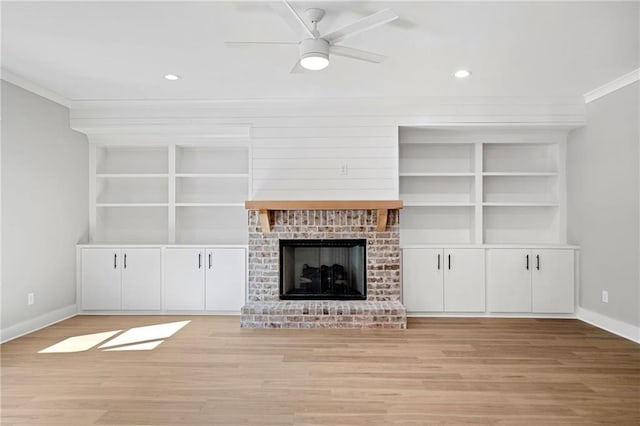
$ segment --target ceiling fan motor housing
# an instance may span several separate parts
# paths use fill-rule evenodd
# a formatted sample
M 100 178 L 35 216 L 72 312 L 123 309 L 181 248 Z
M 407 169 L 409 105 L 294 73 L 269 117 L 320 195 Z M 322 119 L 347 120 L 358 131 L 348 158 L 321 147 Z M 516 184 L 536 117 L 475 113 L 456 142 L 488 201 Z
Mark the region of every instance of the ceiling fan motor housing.
M 329 44 L 326 40 L 322 39 L 318 39 L 308 38 L 309 39 L 302 40 L 300 44 L 300 58 L 303 59 L 306 57 L 316 56 L 320 56 L 329 59 Z

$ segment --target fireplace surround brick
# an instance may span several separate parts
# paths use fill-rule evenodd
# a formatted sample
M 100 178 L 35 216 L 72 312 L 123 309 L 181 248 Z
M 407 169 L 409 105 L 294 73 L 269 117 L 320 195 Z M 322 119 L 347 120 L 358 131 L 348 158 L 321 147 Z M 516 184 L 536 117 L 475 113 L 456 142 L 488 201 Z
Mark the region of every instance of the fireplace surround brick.
M 399 227 L 399 210 L 389 210 L 385 232 L 376 232 L 377 210 L 276 210 L 271 217 L 271 232 L 261 232 L 258 212 L 251 210 L 248 216 L 249 235 L 248 274 L 248 302 L 242 309 L 240 326 L 258 328 L 369 327 L 392 328 L 406 328 L 406 311 L 401 302 Z M 367 301 L 279 301 L 279 239 L 367 239 Z

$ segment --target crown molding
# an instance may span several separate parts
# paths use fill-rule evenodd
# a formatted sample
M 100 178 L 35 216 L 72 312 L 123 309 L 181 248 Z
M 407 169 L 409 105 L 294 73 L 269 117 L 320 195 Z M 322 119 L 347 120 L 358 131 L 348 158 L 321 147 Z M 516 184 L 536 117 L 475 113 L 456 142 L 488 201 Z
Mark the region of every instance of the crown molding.
M 640 80 L 640 67 L 597 88 L 584 94 L 584 99 L 585 103 L 589 103 L 607 95 L 628 85 Z
M 0 79 L 4 80 L 21 88 L 54 102 L 69 108 L 71 108 L 73 101 L 55 92 L 30 81 L 12 72 L 2 68 L 0 71 Z
M 182 129 L 187 129 L 190 134 L 198 133 L 198 128 L 225 126 L 249 125 L 253 128 L 312 128 L 457 125 L 482 126 L 544 125 L 574 128 L 585 124 L 585 105 L 581 96 L 569 97 L 398 97 L 362 98 L 304 98 L 185 100 L 74 101 L 70 113 L 72 128 L 87 133 L 143 133 Z

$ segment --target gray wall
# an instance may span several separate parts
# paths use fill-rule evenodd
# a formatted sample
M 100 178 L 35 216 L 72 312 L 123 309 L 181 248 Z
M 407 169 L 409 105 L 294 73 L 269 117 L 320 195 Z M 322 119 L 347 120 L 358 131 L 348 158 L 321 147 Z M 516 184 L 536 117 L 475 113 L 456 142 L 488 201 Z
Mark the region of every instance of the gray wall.
M 69 129 L 69 109 L 2 80 L 2 145 L 1 159 L 2 227 L 2 298 L 1 325 L 3 329 L 68 306 L 75 304 L 76 278 L 75 244 L 86 238 L 88 231 L 88 147 L 86 136 Z M 35 305 L 27 306 L 27 295 L 31 292 L 35 293 Z
M 568 188 L 568 234 L 570 242 L 581 245 L 581 280 L 579 305 L 583 308 L 629 324 L 640 325 L 640 273 L 639 269 L 640 213 L 639 209 L 640 187 L 639 165 L 640 161 L 639 145 L 640 84 L 636 82 L 592 102 L 587 105 L 587 126 L 570 133 L 567 154 Z M 602 303 L 601 298 L 602 290 L 609 290 L 609 303 Z

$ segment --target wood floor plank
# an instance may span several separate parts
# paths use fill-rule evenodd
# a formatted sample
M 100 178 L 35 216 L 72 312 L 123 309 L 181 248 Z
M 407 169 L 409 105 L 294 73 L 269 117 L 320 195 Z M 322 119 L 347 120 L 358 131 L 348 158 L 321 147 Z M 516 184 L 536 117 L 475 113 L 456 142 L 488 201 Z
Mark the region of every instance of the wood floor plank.
M 347 329 L 273 330 L 239 329 L 239 317 L 193 316 L 78 316 L 0 346 L 2 425 L 298 425 L 417 425 L 432 424 L 539 425 L 640 424 L 640 346 L 576 320 L 437 318 L 410 319 L 408 330 L 351 330 Z M 106 352 L 95 346 L 85 351 L 68 353 L 38 353 L 69 337 L 120 330 L 118 335 L 131 328 L 187 320 L 191 322 L 151 350 Z

